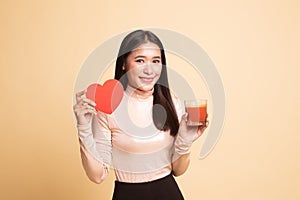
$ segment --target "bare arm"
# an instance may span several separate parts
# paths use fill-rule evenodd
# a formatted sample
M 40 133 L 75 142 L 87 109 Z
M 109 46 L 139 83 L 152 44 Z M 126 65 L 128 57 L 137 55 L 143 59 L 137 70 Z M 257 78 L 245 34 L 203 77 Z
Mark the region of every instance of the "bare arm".
M 181 156 L 172 163 L 172 171 L 174 175 L 175 176 L 179 176 L 185 173 L 188 168 L 188 167 L 190 163 L 190 153 L 186 153 L 188 154 L 185 154 Z
M 187 169 L 190 163 L 190 153 L 192 144 L 196 139 L 200 137 L 207 127 L 207 124 L 199 126 L 200 127 L 191 126 L 187 126 L 186 120 L 187 118 L 187 114 L 184 114 L 182 117 L 179 128 L 177 137 L 176 137 L 174 145 L 174 152 L 172 166 L 173 173 L 175 176 L 179 176 L 183 174 Z

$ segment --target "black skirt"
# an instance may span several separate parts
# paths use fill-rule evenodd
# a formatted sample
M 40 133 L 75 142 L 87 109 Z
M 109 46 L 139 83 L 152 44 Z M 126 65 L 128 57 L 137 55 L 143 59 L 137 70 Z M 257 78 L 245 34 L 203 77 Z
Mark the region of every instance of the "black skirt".
M 160 179 L 149 182 L 139 183 L 127 183 L 116 181 L 115 182 L 114 192 L 112 200 L 182 200 L 184 199 L 182 194 L 172 174 Z

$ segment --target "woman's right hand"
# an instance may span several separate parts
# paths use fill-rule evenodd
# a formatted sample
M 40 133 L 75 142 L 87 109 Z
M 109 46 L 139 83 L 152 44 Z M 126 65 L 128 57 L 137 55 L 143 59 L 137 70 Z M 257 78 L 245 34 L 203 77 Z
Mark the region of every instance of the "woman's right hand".
M 96 104 L 95 102 L 91 100 L 86 98 L 84 95 L 86 91 L 87 90 L 84 90 L 77 93 L 76 94 L 76 103 L 73 107 L 73 110 L 75 114 L 77 122 L 77 124 L 82 125 L 84 125 L 89 124 L 94 114 L 97 115 L 97 112 L 94 107 Z

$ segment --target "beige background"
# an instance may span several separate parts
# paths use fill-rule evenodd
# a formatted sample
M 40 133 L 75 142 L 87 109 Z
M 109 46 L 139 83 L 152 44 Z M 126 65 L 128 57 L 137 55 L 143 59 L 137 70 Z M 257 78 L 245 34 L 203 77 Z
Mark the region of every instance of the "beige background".
M 87 179 L 82 168 L 72 110 L 73 86 L 82 63 L 94 48 L 112 36 L 125 31 L 149 27 L 166 28 L 182 33 L 200 44 L 214 61 L 223 80 L 227 99 L 227 111 L 226 120 L 222 136 L 213 152 L 205 160 L 198 160 L 197 155 L 204 137 L 194 144 L 192 162 L 188 172 L 177 180 L 186 198 L 190 200 L 206 199 L 213 200 L 255 200 L 300 199 L 300 162 L 299 158 L 300 126 L 299 62 L 300 30 L 300 4 L 296 1 L 258 1 L 180 1 L 116 1 L 70 1 L 65 0 L 29 1 L 7 1 L 1 1 L 0 12 L 0 49 L 0 76 L 1 98 L 0 111 L 1 135 L 0 156 L 1 160 L 0 177 L 0 199 L 19 200 L 41 199 L 45 200 L 88 199 L 93 200 L 110 199 L 113 187 L 114 173 L 110 174 L 103 184 L 99 185 L 94 184 Z

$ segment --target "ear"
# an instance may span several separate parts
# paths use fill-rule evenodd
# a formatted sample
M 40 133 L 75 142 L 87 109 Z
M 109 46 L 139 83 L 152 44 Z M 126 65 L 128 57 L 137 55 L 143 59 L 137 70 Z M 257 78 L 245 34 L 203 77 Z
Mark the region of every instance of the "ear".
M 125 63 L 122 67 L 122 70 L 125 71 Z

